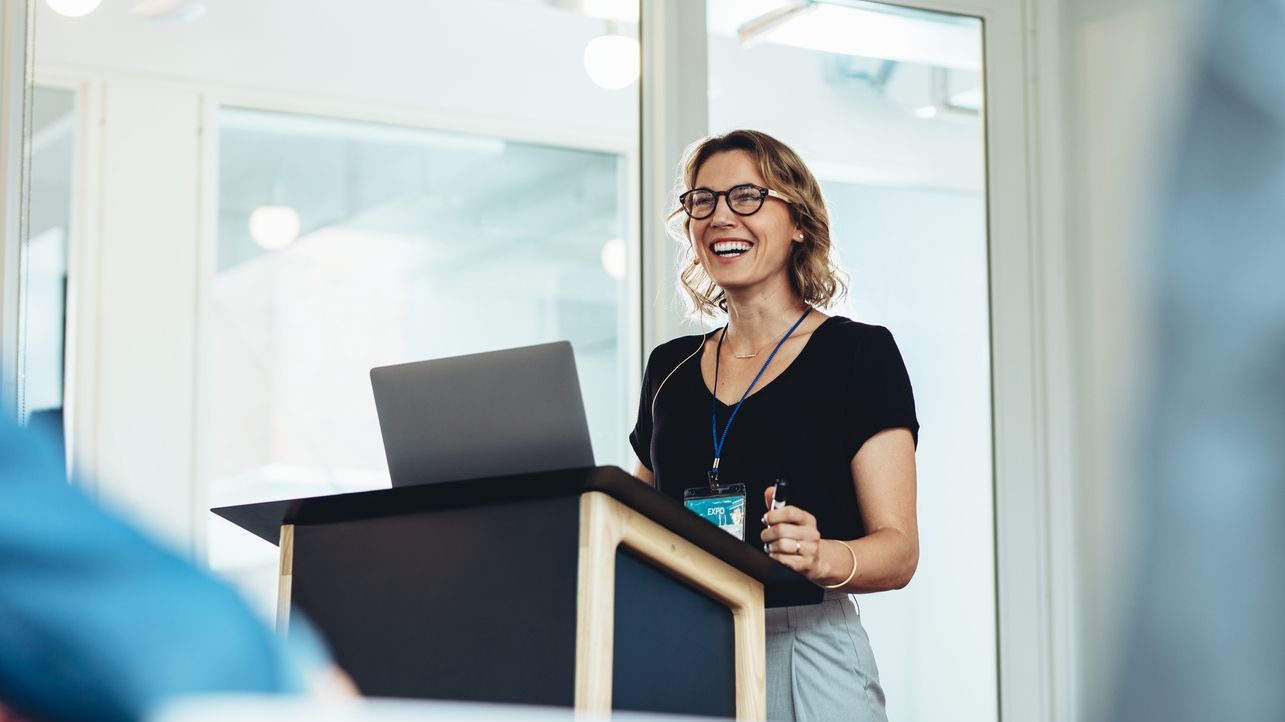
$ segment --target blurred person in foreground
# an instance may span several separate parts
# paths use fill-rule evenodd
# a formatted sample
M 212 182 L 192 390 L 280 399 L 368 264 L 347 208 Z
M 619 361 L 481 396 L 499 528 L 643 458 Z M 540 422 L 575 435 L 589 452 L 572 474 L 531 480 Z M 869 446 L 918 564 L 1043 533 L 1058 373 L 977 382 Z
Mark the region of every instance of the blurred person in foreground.
M 1285 61 L 1285 3 L 1281 0 L 1224 0 L 1203 3 L 1191 93 L 1184 107 L 1168 182 L 1160 197 L 1154 297 L 1157 317 L 1152 388 L 1145 421 L 1149 437 L 1143 466 L 1141 564 L 1112 719 L 1122 721 L 1285 720 L 1285 424 Z
M 234 591 L 103 510 L 65 480 L 63 458 L 49 441 L 0 417 L 0 721 L 140 720 L 167 703 L 186 696 L 228 693 L 349 693 L 346 678 L 332 666 L 319 641 L 308 632 L 292 630 L 289 647 L 268 630 Z

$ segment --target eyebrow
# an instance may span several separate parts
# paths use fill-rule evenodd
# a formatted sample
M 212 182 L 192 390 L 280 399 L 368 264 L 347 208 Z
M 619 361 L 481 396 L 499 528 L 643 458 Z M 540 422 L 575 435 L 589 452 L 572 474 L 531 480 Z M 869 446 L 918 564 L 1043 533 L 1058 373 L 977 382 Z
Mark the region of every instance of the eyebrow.
M 767 187 L 765 183 L 761 183 L 756 181 L 746 181 L 734 183 L 723 190 L 729 190 L 736 187 L 748 185 L 759 187 Z M 712 191 L 717 190 L 707 186 L 699 185 L 695 185 L 688 190 L 708 190 Z

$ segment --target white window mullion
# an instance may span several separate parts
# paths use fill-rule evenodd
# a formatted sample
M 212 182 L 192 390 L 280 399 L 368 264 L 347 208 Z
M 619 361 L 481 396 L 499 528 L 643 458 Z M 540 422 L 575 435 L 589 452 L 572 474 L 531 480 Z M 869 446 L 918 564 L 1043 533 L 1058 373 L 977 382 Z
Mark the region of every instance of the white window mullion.
M 675 250 L 665 234 L 665 220 L 683 147 L 708 133 L 707 50 L 705 4 L 680 0 L 660 0 L 641 4 L 642 81 L 641 85 L 642 261 L 642 314 L 644 355 L 661 342 L 684 333 L 684 322 L 675 296 L 676 260 Z

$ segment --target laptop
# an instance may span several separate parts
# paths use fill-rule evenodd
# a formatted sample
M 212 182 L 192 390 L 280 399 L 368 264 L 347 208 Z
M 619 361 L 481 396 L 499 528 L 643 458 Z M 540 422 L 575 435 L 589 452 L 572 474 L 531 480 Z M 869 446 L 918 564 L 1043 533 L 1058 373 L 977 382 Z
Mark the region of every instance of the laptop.
M 595 465 L 572 347 L 568 341 L 554 343 L 374 368 L 370 373 L 378 417 L 393 487 L 416 485 Z

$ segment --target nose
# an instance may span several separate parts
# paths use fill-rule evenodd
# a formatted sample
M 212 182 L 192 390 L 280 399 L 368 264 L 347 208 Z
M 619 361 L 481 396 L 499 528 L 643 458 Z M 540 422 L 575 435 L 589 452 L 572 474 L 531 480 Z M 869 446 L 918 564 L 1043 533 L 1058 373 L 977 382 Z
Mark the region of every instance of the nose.
M 721 195 L 715 197 L 715 206 L 714 211 L 708 219 L 710 225 L 717 228 L 725 228 L 734 226 L 738 222 L 736 214 L 731 211 L 730 206 L 730 200 L 725 196 Z

